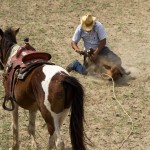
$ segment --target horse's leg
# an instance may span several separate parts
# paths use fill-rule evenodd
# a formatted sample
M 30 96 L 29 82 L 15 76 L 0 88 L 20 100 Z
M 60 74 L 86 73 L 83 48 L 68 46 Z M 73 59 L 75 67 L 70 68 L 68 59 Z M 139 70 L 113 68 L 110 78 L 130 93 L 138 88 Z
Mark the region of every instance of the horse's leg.
M 60 128 L 61 124 L 59 119 L 58 121 L 58 117 L 57 119 L 54 119 L 55 125 L 55 133 L 56 137 L 55 135 L 55 141 L 56 149 L 59 150 L 63 150 L 64 148 L 64 142 L 60 133 Z
M 50 150 L 55 147 L 53 146 L 56 146 L 56 149 L 59 150 L 64 150 L 64 142 L 60 133 L 60 124 L 58 124 L 58 120 L 54 119 L 54 124 L 55 128 L 54 126 L 55 130 L 52 135 L 52 131 L 51 134 L 51 136 L 49 136 L 49 141 L 48 146 L 49 148 L 48 149 Z M 49 127 L 48 123 L 47 126 Z
M 11 150 L 18 150 L 19 148 L 19 132 L 18 117 L 18 106 L 15 102 L 14 105 L 15 103 L 15 108 L 12 112 L 12 123 L 13 137 L 13 143 L 12 148 L 9 149 Z
M 55 139 L 55 145 L 57 150 L 64 150 L 65 146 L 63 139 L 61 135 L 60 128 L 62 126 L 63 122 L 66 117 L 68 113 L 69 109 L 65 109 L 64 111 L 58 114 L 57 115 L 53 113 L 54 122 L 55 130 L 54 135 L 53 135 Z
M 37 145 L 35 134 L 35 124 L 36 114 L 37 110 L 29 110 L 29 119 L 28 132 L 32 139 L 32 146 L 36 148 L 38 148 Z
M 52 150 L 55 146 L 57 150 L 64 150 L 64 142 L 60 133 L 60 128 L 63 122 L 63 121 L 67 114 L 69 109 L 66 109 L 63 113 L 56 114 L 53 112 L 51 117 L 51 115 L 47 116 L 49 119 L 48 118 L 46 122 L 48 130 L 48 131 L 50 135 L 48 141 L 48 150 Z M 50 114 L 49 112 L 48 114 Z
M 49 136 L 48 141 L 48 145 L 47 150 L 52 150 L 55 146 L 55 138 L 56 136 L 54 131 L 54 127 L 51 127 L 53 126 L 49 123 L 47 123 L 47 127 L 50 135 Z

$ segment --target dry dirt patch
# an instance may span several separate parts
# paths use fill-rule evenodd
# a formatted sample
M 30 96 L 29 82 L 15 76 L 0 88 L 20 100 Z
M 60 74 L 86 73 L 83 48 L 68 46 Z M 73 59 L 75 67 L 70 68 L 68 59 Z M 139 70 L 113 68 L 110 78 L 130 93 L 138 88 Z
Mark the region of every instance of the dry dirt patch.
M 4 29 L 8 26 L 20 27 L 20 33 L 18 36 L 18 43 L 23 44 L 22 39 L 26 36 L 30 37 L 31 44 L 38 50 L 47 51 L 52 54 L 52 61 L 61 66 L 66 67 L 68 63 L 77 58 L 82 61 L 81 57 L 73 52 L 70 46 L 70 40 L 75 29 L 79 22 L 79 17 L 88 11 L 91 11 L 105 26 L 109 36 L 108 40 L 110 46 L 122 59 L 123 65 L 131 71 L 131 76 L 123 78 L 115 86 L 115 92 L 119 101 L 133 120 L 134 125 L 134 129 L 131 135 L 124 144 L 121 149 L 124 150 L 150 150 L 150 128 L 149 124 L 150 120 L 150 105 L 149 101 L 150 97 L 150 58 L 150 41 L 149 43 L 150 31 L 149 25 L 150 19 L 150 9 L 149 0 L 115 0 L 95 0 L 91 1 L 73 0 L 42 1 L 16 0 L 1 1 L 0 10 L 0 26 Z M 99 77 L 82 76 L 73 72 L 71 74 L 79 79 L 83 85 L 85 90 L 85 113 L 86 125 L 85 125 L 87 136 L 94 142 L 95 147 L 88 147 L 92 150 L 115 150 L 120 146 L 122 142 L 128 135 L 131 130 L 131 123 L 129 117 L 126 115 L 113 97 L 112 83 L 104 80 Z M 10 127 L 11 123 L 11 119 L 10 113 L 5 111 L 0 108 L 0 146 L 2 150 L 6 150 L 10 147 L 12 139 L 12 133 Z M 30 140 L 26 130 L 28 119 L 22 109 L 20 109 L 20 144 L 21 150 L 31 150 Z M 46 138 L 47 132 L 40 114 L 38 114 L 37 121 L 37 138 L 40 149 L 45 149 Z M 62 132 L 66 146 L 66 150 L 71 150 L 68 128 L 68 117 L 63 125 Z M 3 95 L 3 88 L 1 84 L 1 98 Z

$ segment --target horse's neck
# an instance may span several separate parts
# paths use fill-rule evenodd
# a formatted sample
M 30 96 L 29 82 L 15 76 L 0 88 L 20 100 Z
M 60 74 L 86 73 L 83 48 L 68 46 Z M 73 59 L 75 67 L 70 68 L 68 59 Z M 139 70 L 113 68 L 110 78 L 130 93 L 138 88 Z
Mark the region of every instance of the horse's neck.
M 10 55 L 10 57 L 14 56 L 17 52 L 20 47 L 20 46 L 16 44 L 14 45 L 13 45 Z
M 11 64 L 10 63 L 12 56 L 14 56 L 17 52 L 20 47 L 20 46 L 16 44 L 12 46 L 14 47 L 11 48 L 11 52 L 10 52 L 7 62 L 7 64 Z

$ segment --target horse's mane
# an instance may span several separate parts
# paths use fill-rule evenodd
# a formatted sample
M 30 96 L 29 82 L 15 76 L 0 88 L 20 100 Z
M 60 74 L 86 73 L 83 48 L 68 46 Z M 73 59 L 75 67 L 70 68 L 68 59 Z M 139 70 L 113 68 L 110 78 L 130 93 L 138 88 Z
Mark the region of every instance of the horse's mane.
M 14 31 L 12 27 L 8 27 L 5 31 L 4 34 L 5 38 L 10 41 L 14 43 L 17 43 L 15 33 L 14 35 Z
M 11 27 L 9 27 L 5 30 L 4 35 L 4 36 L 1 40 L 0 46 L 1 58 L 2 62 L 5 63 L 5 60 L 7 56 L 9 56 L 10 51 L 11 53 L 11 47 L 15 44 L 17 44 L 15 30 Z

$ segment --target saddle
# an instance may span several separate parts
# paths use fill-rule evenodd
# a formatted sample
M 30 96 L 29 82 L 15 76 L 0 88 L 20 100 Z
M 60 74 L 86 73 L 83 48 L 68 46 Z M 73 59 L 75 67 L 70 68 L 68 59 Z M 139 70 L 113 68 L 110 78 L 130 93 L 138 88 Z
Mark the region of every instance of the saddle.
M 14 87 L 17 80 L 17 79 L 24 80 L 27 75 L 34 69 L 39 66 L 45 64 L 54 64 L 49 62 L 47 62 L 51 59 L 51 55 L 49 53 L 43 52 L 38 52 L 27 42 L 25 42 L 25 45 L 17 50 L 17 53 L 12 57 L 8 66 L 7 71 L 5 68 L 3 75 L 3 83 L 5 90 L 5 95 L 4 100 L 3 107 L 5 110 L 12 111 L 14 108 L 14 104 L 13 102 L 15 101 L 14 92 Z M 6 102 L 9 101 L 10 101 L 12 105 L 12 108 L 10 108 L 6 107 Z

